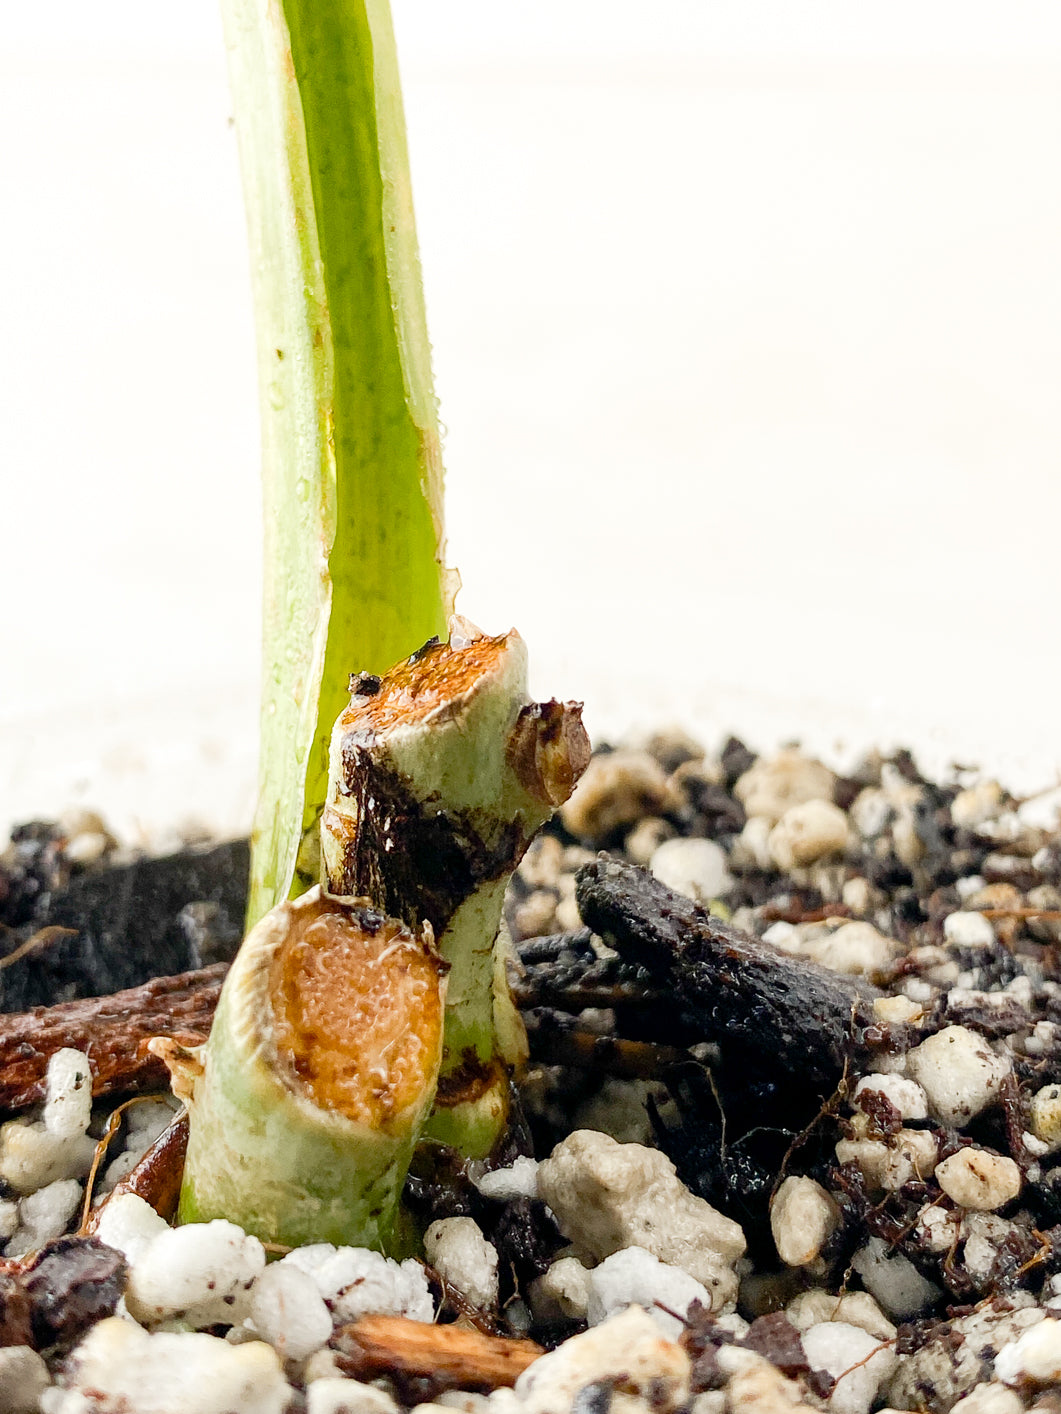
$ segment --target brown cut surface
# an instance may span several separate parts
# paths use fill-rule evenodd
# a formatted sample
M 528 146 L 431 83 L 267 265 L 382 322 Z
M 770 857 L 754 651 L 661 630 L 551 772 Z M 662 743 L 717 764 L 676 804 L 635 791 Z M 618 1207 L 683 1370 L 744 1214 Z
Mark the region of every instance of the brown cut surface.
M 508 635 L 484 636 L 452 646 L 448 643 L 431 642 L 379 678 L 364 675 L 351 681 L 352 701 L 339 717 L 337 726 L 342 730 L 379 736 L 397 724 L 408 724 L 423 719 L 445 704 L 459 701 L 481 680 L 497 670 L 515 635 L 514 631 Z
M 429 930 L 421 937 L 368 908 L 359 908 L 325 897 L 312 909 L 299 909 L 273 964 L 271 980 L 277 1049 L 295 1087 L 307 1090 L 316 1104 L 376 1128 L 384 1127 L 420 1099 L 432 1081 L 438 1061 L 443 1020 L 442 963 L 434 951 Z

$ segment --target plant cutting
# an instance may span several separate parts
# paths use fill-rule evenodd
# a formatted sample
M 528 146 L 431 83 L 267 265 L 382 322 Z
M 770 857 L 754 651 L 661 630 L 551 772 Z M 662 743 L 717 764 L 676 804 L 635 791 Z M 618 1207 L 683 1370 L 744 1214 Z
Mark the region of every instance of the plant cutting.
M 226 17 L 254 262 L 262 397 L 266 536 L 265 677 L 259 808 L 253 836 L 248 920 L 254 925 L 225 984 L 208 1045 L 199 1059 L 169 1046 L 176 1087 L 188 1103 L 191 1128 L 179 1216 L 231 1218 L 262 1238 L 290 1244 L 327 1240 L 389 1246 L 410 1154 L 438 1091 L 430 1132 L 470 1157 L 487 1156 L 505 1130 L 511 1072 L 524 1056 L 524 1042 L 496 942 L 506 884 L 537 829 L 569 794 L 590 754 L 577 705 L 527 703 L 525 649 L 516 633 L 493 639 L 455 618 L 448 644 L 439 641 L 451 584 L 442 563 L 441 464 L 392 29 L 386 0 L 230 0 Z M 324 813 L 324 865 L 317 833 Z
M 391 19 L 386 0 L 224 0 L 223 8 L 245 192 L 255 300 L 262 429 L 265 544 L 263 683 L 259 802 L 253 834 L 248 923 L 253 924 L 275 904 L 315 883 L 316 826 L 324 803 L 331 726 L 345 703 L 351 671 L 382 672 L 446 627 L 454 584 L 443 563 L 441 452 L 411 198 L 406 140 Z

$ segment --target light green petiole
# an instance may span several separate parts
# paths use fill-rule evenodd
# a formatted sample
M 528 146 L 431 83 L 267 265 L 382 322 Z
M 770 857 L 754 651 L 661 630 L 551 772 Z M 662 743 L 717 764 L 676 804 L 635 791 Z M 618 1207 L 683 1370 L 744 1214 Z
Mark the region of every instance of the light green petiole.
M 262 423 L 265 542 L 263 701 L 259 806 L 254 828 L 248 920 L 251 925 L 275 903 L 315 882 L 311 864 L 296 878 L 296 861 L 303 838 L 312 838 L 325 799 L 330 728 L 345 702 L 347 676 L 354 669 L 381 671 L 444 628 L 453 597 L 442 561 L 442 476 L 440 442 L 411 199 L 405 130 L 388 0 L 222 0 L 248 216 L 256 313 Z

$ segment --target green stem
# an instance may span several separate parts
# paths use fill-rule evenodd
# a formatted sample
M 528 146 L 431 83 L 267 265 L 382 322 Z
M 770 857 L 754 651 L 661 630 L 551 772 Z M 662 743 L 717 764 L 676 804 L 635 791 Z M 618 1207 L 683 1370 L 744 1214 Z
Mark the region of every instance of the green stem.
M 387 0 L 222 0 L 244 177 L 255 293 L 262 419 L 265 544 L 263 703 L 259 810 L 255 821 L 248 920 L 252 924 L 275 903 L 314 881 L 295 874 L 300 843 L 313 835 L 325 798 L 330 727 L 345 704 L 350 671 L 381 671 L 445 627 L 451 596 L 442 558 L 442 476 L 440 443 L 412 208 L 405 131 L 392 27 Z
M 386 1249 L 392 1246 L 400 1196 L 413 1149 L 432 1102 L 441 1058 L 446 969 L 434 949 L 430 927 L 415 933 L 354 901 L 332 898 L 317 889 L 276 907 L 249 933 L 225 982 L 209 1040 L 197 1057 L 170 1042 L 154 1046 L 171 1067 L 175 1091 L 188 1105 L 190 1125 L 179 1212 L 182 1223 L 227 1218 L 263 1240 L 294 1246 L 321 1241 Z

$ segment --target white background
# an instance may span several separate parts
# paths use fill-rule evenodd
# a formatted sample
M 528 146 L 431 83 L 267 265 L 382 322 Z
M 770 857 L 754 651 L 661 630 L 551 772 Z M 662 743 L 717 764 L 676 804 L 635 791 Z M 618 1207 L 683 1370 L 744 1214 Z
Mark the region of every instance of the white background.
M 1020 786 L 1052 783 L 1058 763 L 1061 478 L 1061 26 L 1055 4 L 758 0 L 501 4 L 493 0 L 394 0 L 436 376 L 445 424 L 450 558 L 464 576 L 461 610 L 494 632 L 515 623 L 528 640 L 540 693 L 583 697 L 596 734 L 676 718 L 712 737 L 731 726 L 760 746 L 797 734 L 819 749 L 907 739 L 932 760 L 980 760 Z M 0 454 L 3 477 L 0 817 L 54 810 L 72 798 L 102 804 L 125 831 L 199 816 L 232 830 L 249 821 L 255 755 L 260 557 L 253 338 L 238 175 L 219 22 L 211 0 L 91 6 L 67 1 L 7 16 L 0 65 Z

